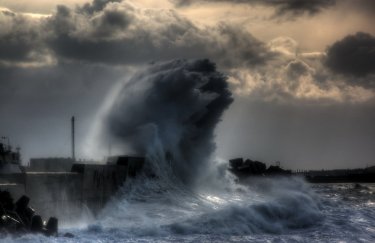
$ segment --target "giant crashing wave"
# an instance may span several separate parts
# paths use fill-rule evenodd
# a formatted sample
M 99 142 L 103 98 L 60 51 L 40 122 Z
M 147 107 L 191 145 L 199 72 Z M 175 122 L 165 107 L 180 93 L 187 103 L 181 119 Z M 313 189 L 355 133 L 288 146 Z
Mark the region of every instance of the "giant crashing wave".
M 197 178 L 207 169 L 208 162 L 215 149 L 214 136 L 214 130 L 224 111 L 233 101 L 232 95 L 228 87 L 226 76 L 217 71 L 214 63 L 206 59 L 190 61 L 184 60 L 176 60 L 152 65 L 146 70 L 137 74 L 126 83 L 118 95 L 104 122 L 105 133 L 113 145 L 119 149 L 126 147 L 134 153 L 145 156 L 153 165 L 153 173 L 160 176 L 169 170 L 185 184 L 193 182 Z
M 223 113 L 233 101 L 232 95 L 229 89 L 226 76 L 217 71 L 214 63 L 208 60 L 176 60 L 152 65 L 134 76 L 119 89 L 102 125 L 102 142 L 115 144 L 118 152 L 129 151 L 146 156 L 146 166 L 143 174 L 132 180 L 127 180 L 117 197 L 113 198 L 99 217 L 100 220 L 88 227 L 88 234 L 97 234 L 101 237 L 133 237 L 200 234 L 240 235 L 265 232 L 270 233 L 279 233 L 294 229 L 308 227 L 320 221 L 321 217 L 319 200 L 313 192 L 303 181 L 298 179 L 262 180 L 256 181 L 249 187 L 237 185 L 231 180 L 225 180 L 227 170 L 214 170 L 218 175 L 213 183 L 216 187 L 205 188 L 200 178 L 207 178 L 215 164 L 212 156 L 215 150 L 214 131 Z

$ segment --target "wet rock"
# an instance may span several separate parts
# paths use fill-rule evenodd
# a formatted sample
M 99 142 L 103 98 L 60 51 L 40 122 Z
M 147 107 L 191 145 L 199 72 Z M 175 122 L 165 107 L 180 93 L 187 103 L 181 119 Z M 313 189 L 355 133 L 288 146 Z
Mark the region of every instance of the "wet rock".
M 40 215 L 36 215 L 32 217 L 32 219 L 30 229 L 33 232 L 42 232 L 43 230 L 43 221 Z
M 74 235 L 71 233 L 68 232 L 64 234 L 63 237 L 70 238 L 74 238 Z
M 51 217 L 46 225 L 40 215 L 35 215 L 35 210 L 28 206 L 30 198 L 24 195 L 19 198 L 16 203 L 13 203 L 13 199 L 8 191 L 0 191 L 0 232 L 11 233 L 25 233 L 29 232 L 38 233 L 42 233 L 48 236 L 57 236 L 58 232 L 58 222 L 57 218 Z
M 46 227 L 47 235 L 57 235 L 58 231 L 58 219 L 54 217 L 51 217 L 48 221 Z

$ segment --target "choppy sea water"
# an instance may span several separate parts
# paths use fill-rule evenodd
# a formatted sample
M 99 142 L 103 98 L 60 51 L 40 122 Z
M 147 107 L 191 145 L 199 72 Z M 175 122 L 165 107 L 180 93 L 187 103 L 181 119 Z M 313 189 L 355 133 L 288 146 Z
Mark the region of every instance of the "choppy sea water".
M 60 230 L 61 235 L 67 232 L 74 234 L 74 238 L 56 237 L 47 237 L 40 235 L 34 235 L 12 236 L 2 235 L 0 241 L 7 242 L 375 242 L 375 184 L 362 184 L 356 186 L 352 184 L 309 184 L 298 178 L 256 179 L 243 186 L 235 185 L 230 187 L 217 189 L 201 186 L 199 190 L 192 190 L 176 183 L 155 179 L 140 178 L 124 186 L 118 196 L 112 200 L 97 219 L 73 227 L 74 223 Z

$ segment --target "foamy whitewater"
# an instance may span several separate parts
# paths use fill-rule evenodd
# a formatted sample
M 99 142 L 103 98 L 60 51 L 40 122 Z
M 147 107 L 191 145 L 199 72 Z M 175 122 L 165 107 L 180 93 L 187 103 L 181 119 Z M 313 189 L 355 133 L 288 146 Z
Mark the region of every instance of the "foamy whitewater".
M 1 235 L 0 241 L 19 242 L 230 242 L 375 242 L 375 184 L 364 184 L 359 188 L 351 184 L 308 184 L 298 177 L 280 178 L 254 178 L 241 185 L 235 183 L 235 178 L 226 170 L 227 163 L 215 158 L 214 130 L 222 115 L 233 100 L 227 84 L 225 76 L 216 71 L 215 65 L 207 60 L 186 61 L 181 59 L 165 63 L 155 64 L 132 78 L 118 90 L 97 134 L 97 146 L 101 147 L 110 141 L 117 153 L 131 152 L 145 155 L 147 160 L 143 171 L 138 177 L 128 180 L 95 220 L 83 222 L 77 229 L 75 221 L 60 230 L 60 236 L 69 231 L 75 238 L 47 237 L 40 235 L 11 236 Z
M 249 187 L 244 187 L 235 191 L 222 191 L 194 193 L 183 187 L 172 185 L 157 179 L 149 179 L 140 177 L 134 181 L 128 182 L 117 197 L 113 199 L 96 221 L 87 222 L 87 226 L 80 228 L 62 228 L 59 233 L 70 232 L 74 234 L 75 238 L 50 238 L 40 235 L 26 235 L 18 237 L 2 236 L 1 241 L 7 242 L 230 242 L 375 242 L 375 185 L 363 184 L 363 189 L 354 189 L 353 184 L 321 184 L 310 186 L 299 179 L 265 179 L 253 181 Z

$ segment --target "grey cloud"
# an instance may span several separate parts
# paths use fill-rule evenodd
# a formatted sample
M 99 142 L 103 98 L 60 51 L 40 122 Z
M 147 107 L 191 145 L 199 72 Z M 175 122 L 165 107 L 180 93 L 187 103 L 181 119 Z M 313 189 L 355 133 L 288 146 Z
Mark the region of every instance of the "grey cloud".
M 269 51 L 265 45 L 246 31 L 240 28 L 221 23 L 214 27 L 201 28 L 196 26 L 190 21 L 171 10 L 153 10 L 141 11 L 126 3 L 120 4 L 109 4 L 102 11 L 92 15 L 83 14 L 66 8 L 60 7 L 55 15 L 48 20 L 48 24 L 51 28 L 52 35 L 48 42 L 51 48 L 58 56 L 72 60 L 113 64 L 134 64 L 176 58 L 193 58 L 206 57 L 211 58 L 221 65 L 226 67 L 238 65 L 247 67 L 265 63 L 276 54 Z
M 311 1 L 299 0 L 281 0 L 279 1 L 268 1 L 267 4 L 272 5 L 276 7 L 276 15 L 279 16 L 288 15 L 297 16 L 305 14 L 313 15 L 318 13 L 325 9 L 334 5 L 335 4 L 335 0 L 315 0 Z
M 330 46 L 327 51 L 327 58 L 326 62 L 327 66 L 336 72 L 341 73 L 347 74 L 351 74 L 357 76 L 363 76 L 375 72 L 375 37 L 367 33 L 360 32 L 346 37 Z
M 73 31 L 76 30 L 74 21 L 71 19 L 74 17 L 71 9 L 63 5 L 58 5 L 56 8 L 56 13 L 52 16 L 52 20 L 51 21 L 47 21 L 46 28 L 55 32 L 57 32 L 63 35 Z
M 205 0 L 201 1 L 189 0 L 170 0 L 178 6 L 187 6 L 192 4 L 201 2 L 222 3 L 224 2 L 229 3 L 246 4 L 267 6 L 275 8 L 275 17 L 294 17 L 306 14 L 310 15 L 314 15 L 320 12 L 325 9 L 335 5 L 336 0 Z
M 217 41 L 212 44 L 210 52 L 214 52 L 212 57 L 220 63 L 228 64 L 224 66 L 235 67 L 243 66 L 246 67 L 253 67 L 259 64 L 263 65 L 274 58 L 279 55 L 273 52 L 272 52 L 261 42 L 254 37 L 248 32 L 239 27 L 235 27 L 223 24 L 213 31 L 212 35 L 219 35 Z M 215 33 L 216 30 L 219 33 Z
M 17 15 L 13 12 L 9 10 L 5 9 L 0 11 L 3 15 L 8 16 L 13 16 L 13 17 Z
M 266 45 L 254 37 L 248 32 L 239 27 L 223 23 L 210 27 L 199 27 L 189 20 L 172 10 L 158 9 L 140 9 L 125 1 L 121 3 L 117 1 L 94 1 L 93 3 L 74 9 L 61 5 L 56 8 L 56 12 L 50 17 L 36 20 L 19 15 L 6 15 L 7 23 L 10 27 L 5 31 L 0 31 L 0 60 L 15 60 L 19 62 L 34 61 L 45 62 L 38 60 L 44 57 L 55 58 L 56 62 L 65 60 L 92 63 L 129 65 L 180 58 L 209 58 L 216 61 L 219 66 L 228 68 L 235 67 L 252 67 L 264 64 L 278 55 L 270 51 Z M 82 10 L 88 5 L 92 11 Z M 3 25 L 5 20 L 1 20 Z
M 103 10 L 107 5 L 109 3 L 120 2 L 123 0 L 93 0 L 93 2 L 91 3 L 87 3 L 80 7 L 78 7 L 78 10 L 84 13 L 92 14 L 99 11 Z
M 355 85 L 359 85 L 365 87 L 375 87 L 375 83 L 374 79 L 375 73 L 375 37 L 369 34 L 360 32 L 353 35 L 348 36 L 330 46 L 327 51 L 327 56 L 325 63 L 330 69 L 336 73 L 348 76 L 345 80 L 350 84 Z
M 302 55 L 295 59 L 290 57 L 290 55 L 284 55 L 277 60 L 269 63 L 258 69 L 239 69 L 229 70 L 232 88 L 237 95 L 249 97 L 254 100 L 258 100 L 276 103 L 286 103 L 290 104 L 307 103 L 317 105 L 341 103 L 357 103 L 368 102 L 372 103 L 374 100 L 374 76 L 363 77 L 359 77 L 348 75 L 339 75 L 331 71 L 326 65 L 323 57 L 315 60 L 304 59 Z
M 109 28 L 110 30 L 119 28 L 120 29 L 124 29 L 129 25 L 130 19 L 120 11 L 112 10 L 108 10 L 107 12 L 106 10 L 99 22 L 99 29 L 105 28 L 103 29 Z
M 285 43 L 274 42 L 271 46 L 259 41 L 243 28 L 222 23 L 209 27 L 199 27 L 173 10 L 153 9 L 141 9 L 126 1 L 121 3 L 108 1 L 91 12 L 83 11 L 79 8 L 73 9 L 60 5 L 52 16 L 38 22 L 36 30 L 43 29 L 43 35 L 38 36 L 40 48 L 31 48 L 33 54 L 38 53 L 43 57 L 43 52 L 47 52 L 59 62 L 71 62 L 91 64 L 120 65 L 136 65 L 179 58 L 200 58 L 205 57 L 215 61 L 219 67 L 231 75 L 237 82 L 236 88 L 242 93 L 252 94 L 256 93 L 261 99 L 264 97 L 273 99 L 280 96 L 284 101 L 291 98 L 324 99 L 342 100 L 343 92 L 349 92 L 344 84 L 338 87 L 337 77 L 328 72 L 320 60 L 306 60 L 301 54 L 300 59 L 293 61 L 294 57 L 290 47 L 284 47 Z M 350 79 L 342 78 L 349 86 L 358 86 L 369 87 L 371 79 L 355 78 Z M 21 60 L 28 57 L 27 50 L 22 52 L 27 54 L 17 56 Z M 328 55 L 328 60 L 332 59 L 333 55 Z M 26 38 L 32 39 L 27 33 Z
M 336 0 L 337 3 L 340 3 L 344 5 L 344 7 L 345 7 L 351 11 L 355 10 L 367 14 L 370 18 L 374 18 L 375 10 L 375 1 L 371 0 L 358 0 L 354 1 L 350 0 L 342 1 L 338 1 Z
M 289 77 L 293 79 L 305 75 L 309 73 L 311 69 L 307 64 L 300 60 L 294 60 L 289 63 L 288 64 L 286 68 L 287 70 L 286 72 L 288 76 Z
M 312 73 L 313 72 L 312 70 L 307 64 L 300 60 L 294 60 L 290 62 L 289 62 L 286 67 L 285 74 L 286 78 L 285 79 L 284 85 L 286 85 L 289 89 L 290 90 L 294 92 L 300 87 L 300 78 L 304 76 L 306 76 Z
M 42 51 L 42 47 L 39 41 L 41 37 L 40 32 L 40 27 L 38 23 L 32 22 L 28 19 L 24 17 L 14 13 L 7 11 L 2 11 L 0 14 L 2 18 L 1 19 L 0 23 L 2 26 L 0 30 L 0 61 L 16 62 L 19 61 L 30 61 L 36 56 L 32 54 Z

